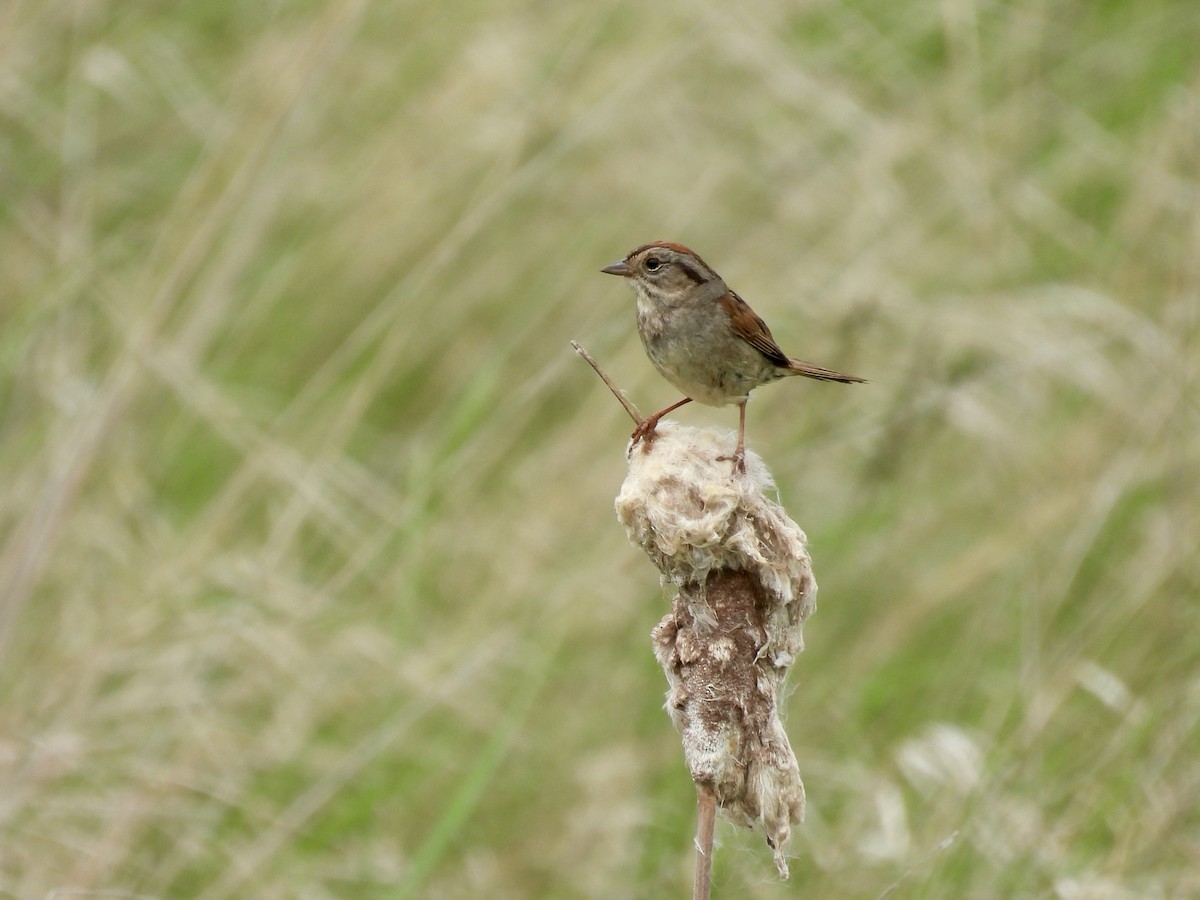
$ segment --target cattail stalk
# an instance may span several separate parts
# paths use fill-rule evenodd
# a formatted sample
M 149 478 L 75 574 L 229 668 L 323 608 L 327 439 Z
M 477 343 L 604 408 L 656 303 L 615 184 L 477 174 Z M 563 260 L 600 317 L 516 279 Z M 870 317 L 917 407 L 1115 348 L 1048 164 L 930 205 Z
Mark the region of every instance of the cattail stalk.
M 785 848 L 792 827 L 804 819 L 805 795 L 798 765 L 778 713 L 778 696 L 790 665 L 803 648 L 802 625 L 815 608 L 816 590 L 804 533 L 768 495 L 775 492 L 774 482 L 759 456 L 747 451 L 745 474 L 733 473 L 736 433 L 661 423 L 651 444 L 630 448 L 628 473 L 616 500 L 616 511 L 632 542 L 644 551 L 676 592 L 670 610 L 652 631 L 654 651 L 669 681 L 666 708 L 682 739 L 684 756 L 698 794 L 697 862 L 693 897 L 707 899 L 711 875 L 714 808 L 739 825 L 760 829 L 771 849 L 781 879 L 789 877 Z M 624 403 L 636 422 L 640 416 L 579 345 L 575 345 Z

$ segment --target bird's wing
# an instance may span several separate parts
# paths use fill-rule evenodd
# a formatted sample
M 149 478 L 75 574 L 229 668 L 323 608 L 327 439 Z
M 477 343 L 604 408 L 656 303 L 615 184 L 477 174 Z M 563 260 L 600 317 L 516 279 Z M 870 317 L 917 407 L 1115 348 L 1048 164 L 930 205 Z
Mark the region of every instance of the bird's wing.
M 729 317 L 732 328 L 735 334 L 747 342 L 775 364 L 784 367 L 789 366 L 789 359 L 777 345 L 766 324 L 749 306 L 741 297 L 731 290 L 727 290 L 718 301 Z

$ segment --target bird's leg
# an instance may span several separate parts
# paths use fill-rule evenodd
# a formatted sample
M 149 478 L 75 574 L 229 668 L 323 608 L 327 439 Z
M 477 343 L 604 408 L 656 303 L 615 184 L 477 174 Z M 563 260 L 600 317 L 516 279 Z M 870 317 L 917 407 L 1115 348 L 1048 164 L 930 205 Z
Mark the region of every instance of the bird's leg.
M 744 474 L 746 470 L 745 465 L 745 453 L 744 440 L 746 413 L 748 398 L 742 400 L 739 404 L 739 432 L 734 464 L 736 470 Z
M 653 441 L 657 424 L 662 417 L 687 403 L 691 402 L 691 398 L 685 397 L 672 405 L 642 420 L 632 433 L 631 438 L 635 447 L 640 441 L 647 449 Z
M 745 463 L 745 453 L 744 440 L 746 409 L 748 398 L 739 402 L 739 427 L 738 440 L 735 452 L 732 457 L 724 456 L 718 458 L 722 460 L 732 460 L 734 464 L 733 468 L 736 473 L 744 474 L 746 470 Z
M 746 401 L 744 400 L 738 404 L 738 449 L 733 451 L 733 471 L 745 474 L 746 470 Z

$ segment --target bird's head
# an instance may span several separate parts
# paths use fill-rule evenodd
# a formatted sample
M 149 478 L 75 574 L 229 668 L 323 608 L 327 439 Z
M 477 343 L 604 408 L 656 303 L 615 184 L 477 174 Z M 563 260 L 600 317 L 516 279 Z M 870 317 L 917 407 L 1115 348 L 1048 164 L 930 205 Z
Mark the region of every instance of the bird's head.
M 720 282 L 720 277 L 695 253 L 683 245 L 659 240 L 633 249 L 623 260 L 602 268 L 602 272 L 627 278 L 641 297 L 658 300 L 695 295 L 696 288 Z

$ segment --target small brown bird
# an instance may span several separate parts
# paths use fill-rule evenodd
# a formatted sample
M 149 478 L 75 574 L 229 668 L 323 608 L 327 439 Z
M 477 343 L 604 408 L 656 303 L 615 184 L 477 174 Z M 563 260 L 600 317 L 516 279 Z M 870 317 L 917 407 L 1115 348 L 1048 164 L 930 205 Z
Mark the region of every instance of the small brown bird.
M 645 419 L 632 434 L 634 442 L 651 443 L 658 421 L 666 414 L 693 400 L 707 405 L 720 406 L 736 403 L 740 409 L 738 442 L 734 458 L 735 470 L 744 472 L 744 438 L 746 405 L 750 391 L 762 384 L 793 375 L 846 383 L 860 383 L 866 380 L 787 357 L 777 345 L 764 321 L 697 254 L 681 244 L 660 241 L 646 244 L 631 251 L 624 260 L 605 267 L 600 271 L 629 279 L 637 295 L 637 321 L 639 334 L 648 357 L 661 374 L 686 395 L 682 400 Z

